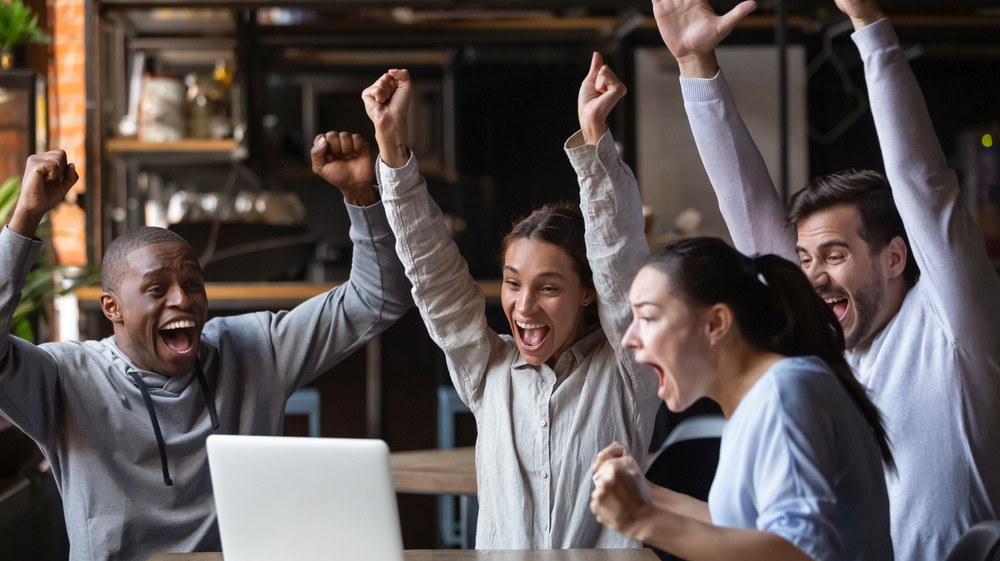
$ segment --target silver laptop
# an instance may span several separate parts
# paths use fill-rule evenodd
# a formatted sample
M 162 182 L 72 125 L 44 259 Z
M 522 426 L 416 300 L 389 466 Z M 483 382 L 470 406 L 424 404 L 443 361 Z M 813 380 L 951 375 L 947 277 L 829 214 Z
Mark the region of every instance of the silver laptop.
M 341 559 L 346 560 L 403 561 L 403 554 L 397 506 L 389 464 L 389 449 L 382 440 L 220 435 L 210 435 L 206 441 L 223 552 L 226 561 L 272 561 L 279 559 L 305 561 Z

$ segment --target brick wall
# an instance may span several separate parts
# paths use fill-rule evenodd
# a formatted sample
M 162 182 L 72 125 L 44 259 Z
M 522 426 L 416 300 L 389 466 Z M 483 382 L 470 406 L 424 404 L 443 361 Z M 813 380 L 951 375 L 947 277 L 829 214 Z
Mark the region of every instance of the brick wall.
M 75 162 L 81 178 L 74 190 L 80 192 L 86 190 L 85 177 L 86 96 L 85 89 L 85 0 L 48 0 L 48 20 L 51 25 L 53 40 L 48 49 L 52 57 L 48 66 L 50 148 L 60 148 L 66 151 L 70 162 Z

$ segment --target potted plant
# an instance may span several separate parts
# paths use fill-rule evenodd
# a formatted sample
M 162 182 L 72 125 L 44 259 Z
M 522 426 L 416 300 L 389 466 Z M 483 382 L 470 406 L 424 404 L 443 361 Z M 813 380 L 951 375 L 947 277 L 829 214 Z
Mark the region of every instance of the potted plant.
M 48 220 L 46 215 L 37 235 L 45 241 L 45 246 L 39 253 L 27 277 L 20 302 L 13 315 L 11 326 L 11 333 L 25 340 L 36 342 L 36 334 L 32 324 L 38 324 L 37 319 L 47 320 L 49 305 L 57 297 L 68 293 L 80 286 L 94 284 L 101 278 L 93 266 L 84 267 L 66 266 L 55 264 L 51 249 L 51 242 L 48 235 Z M 21 177 L 12 177 L 0 184 L 0 225 L 6 224 L 10 214 L 16 204 L 20 191 Z
M 50 35 L 37 25 L 38 16 L 30 7 L 25 5 L 21 0 L 11 0 L 9 1 L 0 1 L 0 67 L 7 70 L 13 66 L 13 49 L 27 43 L 48 43 L 51 39 Z

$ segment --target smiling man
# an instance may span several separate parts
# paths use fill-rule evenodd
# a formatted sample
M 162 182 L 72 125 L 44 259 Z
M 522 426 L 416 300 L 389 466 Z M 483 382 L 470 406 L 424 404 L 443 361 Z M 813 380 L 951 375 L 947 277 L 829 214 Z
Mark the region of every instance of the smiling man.
M 355 249 L 349 281 L 286 312 L 262 312 L 207 320 L 208 302 L 199 261 L 186 240 L 164 228 L 139 228 L 113 240 L 103 259 L 101 309 L 113 325 L 114 336 L 98 341 L 48 343 L 36 346 L 12 336 L 0 337 L 0 412 L 37 442 L 49 461 L 64 503 L 72 560 L 143 560 L 159 552 L 219 551 L 220 545 L 204 440 L 212 433 L 275 435 L 282 433 L 285 403 L 292 392 L 333 366 L 390 325 L 412 305 L 408 284 L 394 250 L 394 240 L 373 182 L 373 168 L 367 144 L 357 135 L 330 133 L 317 137 L 312 152 L 313 171 L 342 190 L 352 224 L 351 235 Z M 8 227 L 0 233 L 0 329 L 8 334 L 10 319 L 41 241 L 33 237 L 41 217 L 58 203 L 79 177 L 61 150 L 29 157 L 17 207 Z
M 975 223 L 964 206 L 955 172 L 949 169 L 932 127 L 925 102 L 890 23 L 871 0 L 837 0 L 837 5 L 854 23 L 854 41 L 862 56 L 871 106 L 887 174 L 850 170 L 815 179 L 792 198 L 786 218 L 761 156 L 740 117 L 714 55 L 714 48 L 755 5 L 745 1 L 720 18 L 704 0 L 654 0 L 653 9 L 662 38 L 679 62 L 685 106 L 699 151 L 737 248 L 746 254 L 775 253 L 799 262 L 818 293 L 830 304 L 845 333 L 848 363 L 883 414 L 899 474 L 887 474 L 893 544 L 897 560 L 942 560 L 963 532 L 978 521 L 997 518 L 1000 504 L 1000 338 L 1000 286 Z

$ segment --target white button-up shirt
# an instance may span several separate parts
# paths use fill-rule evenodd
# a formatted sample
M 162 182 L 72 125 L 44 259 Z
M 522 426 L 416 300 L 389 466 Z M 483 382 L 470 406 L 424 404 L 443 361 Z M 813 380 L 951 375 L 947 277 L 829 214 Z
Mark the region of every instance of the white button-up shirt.
M 626 445 L 640 462 L 644 461 L 658 404 L 656 375 L 650 368 L 636 366 L 631 353 L 619 344 L 631 318 L 628 296 L 631 281 L 649 251 L 643 232 L 643 219 L 637 185 L 631 171 L 620 159 L 609 132 L 595 146 L 583 144 L 580 132 L 567 142 L 566 152 L 579 178 L 588 256 L 599 301 L 600 323 L 562 354 L 553 368 L 525 363 L 511 335 L 499 335 L 487 326 L 484 295 L 473 279 L 442 221 L 440 210 L 429 196 L 414 158 L 396 170 L 379 161 L 377 168 L 384 206 L 397 239 L 397 251 L 413 286 L 413 295 L 430 335 L 444 351 L 454 385 L 475 416 L 478 429 L 476 449 L 479 507 L 476 549 L 575 548 L 631 547 L 640 545 L 599 524 L 588 508 L 592 484 L 590 467 L 601 449 L 616 439 Z

